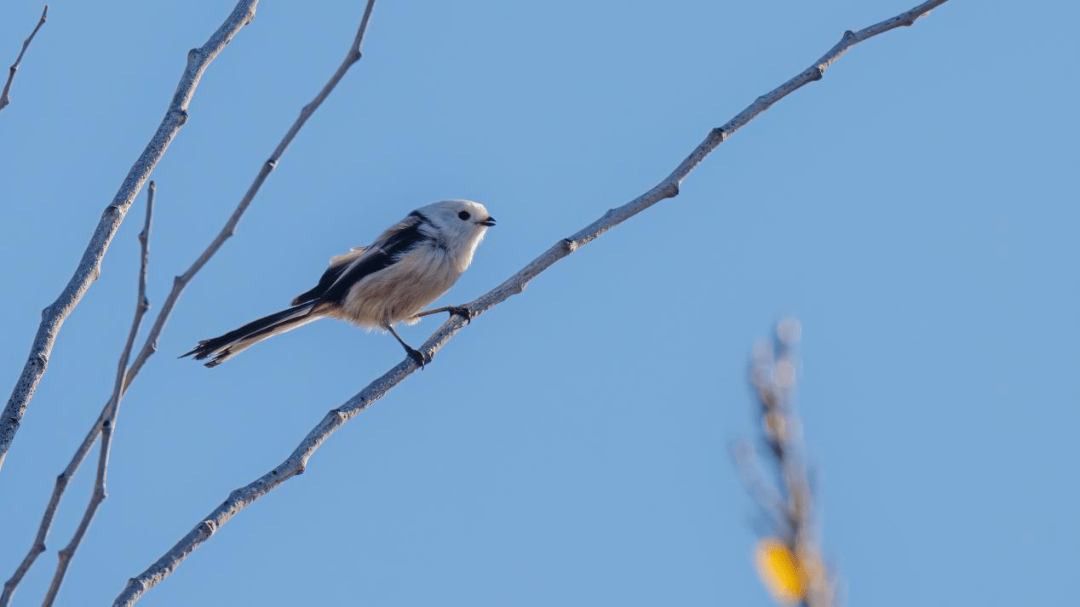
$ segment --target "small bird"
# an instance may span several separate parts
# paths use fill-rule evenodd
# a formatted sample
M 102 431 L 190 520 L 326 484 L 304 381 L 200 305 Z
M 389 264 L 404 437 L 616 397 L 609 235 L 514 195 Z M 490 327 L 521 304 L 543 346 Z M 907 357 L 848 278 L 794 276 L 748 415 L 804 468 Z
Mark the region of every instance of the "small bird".
M 441 312 L 470 316 L 466 308 L 451 306 L 420 312 L 423 308 L 446 292 L 470 265 L 476 248 L 495 221 L 481 204 L 467 200 L 454 199 L 436 202 L 416 210 L 381 234 L 370 246 L 358 247 L 333 258 L 316 286 L 296 297 L 289 308 L 254 321 L 218 337 L 202 341 L 182 358 L 193 354 L 196 360 L 210 359 L 204 366 L 214 367 L 261 341 L 324 317 L 339 318 L 361 327 L 385 329 L 390 332 L 419 366 L 423 367 L 431 358 L 409 346 L 392 327 L 396 322 L 415 324 L 421 316 Z

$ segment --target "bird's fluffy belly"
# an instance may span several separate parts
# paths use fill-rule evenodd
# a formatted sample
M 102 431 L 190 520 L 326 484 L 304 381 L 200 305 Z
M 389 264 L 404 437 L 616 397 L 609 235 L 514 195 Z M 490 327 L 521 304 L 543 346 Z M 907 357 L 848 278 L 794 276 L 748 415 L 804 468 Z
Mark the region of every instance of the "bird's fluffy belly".
M 447 291 L 460 275 L 442 249 L 433 247 L 411 253 L 388 268 L 364 278 L 351 288 L 340 309 L 334 315 L 360 326 L 371 327 L 380 327 L 412 318 L 425 307 Z

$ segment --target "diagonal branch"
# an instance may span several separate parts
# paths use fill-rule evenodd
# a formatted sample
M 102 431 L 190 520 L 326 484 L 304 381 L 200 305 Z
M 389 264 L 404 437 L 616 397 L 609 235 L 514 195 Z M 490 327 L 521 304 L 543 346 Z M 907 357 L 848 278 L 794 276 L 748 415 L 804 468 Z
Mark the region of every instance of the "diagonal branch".
M 57 477 L 53 492 L 45 511 L 34 542 L 29 551 L 12 576 L 4 585 L 3 591 L 0 595 L 0 607 L 9 607 L 12 598 L 15 590 L 38 556 L 46 550 L 45 540 L 51 527 L 61 498 L 70 480 L 88 453 L 98 437 L 105 412 L 104 409 L 91 431 L 80 445 L 72 459 L 62 473 Z
M 111 204 L 107 206 L 73 275 L 57 299 L 42 311 L 42 318 L 25 365 L 0 418 L 0 465 L 1 469 L 33 395 L 45 372 L 53 346 L 63 324 L 100 273 L 102 259 L 133 201 L 188 117 L 188 108 L 203 74 L 210 64 L 239 31 L 254 18 L 257 0 L 239 0 L 230 15 L 203 46 L 189 51 L 186 66 L 164 118 L 150 141 L 131 168 Z
M 113 432 L 118 412 L 125 388 L 126 371 L 135 340 L 144 315 L 149 308 L 149 301 L 146 295 L 146 288 L 149 254 L 148 246 L 156 191 L 155 183 L 151 180 L 148 191 L 146 217 L 144 227 L 138 238 L 141 246 L 141 257 L 137 303 L 128 337 L 119 360 L 112 394 L 102 414 L 102 438 L 95 485 L 84 515 L 69 544 L 59 552 L 57 568 L 42 607 L 51 607 L 62 583 L 68 567 L 100 504 L 107 496 L 106 479 Z
M 333 90 L 351 66 L 359 60 L 361 47 L 375 0 L 368 0 L 357 34 L 343 62 L 313 100 L 303 108 L 299 117 L 290 128 L 269 159 L 262 167 L 255 180 L 218 235 L 199 256 L 188 270 L 174 279 L 173 286 L 132 364 L 128 369 L 123 386 L 123 392 L 129 387 L 145 363 L 157 351 L 157 340 L 186 286 L 235 231 L 236 226 L 268 175 L 276 166 L 284 152 L 306 122 Z M 37 557 L 46 550 L 45 541 L 61 498 L 70 480 L 101 433 L 109 403 L 105 407 L 84 439 L 66 468 L 57 478 L 53 493 L 43 516 L 34 544 L 13 576 L 8 581 L 0 598 L 0 607 L 7 607 L 14 590 Z
M 38 531 L 34 544 L 11 578 L 5 584 L 0 599 L 0 607 L 8 607 L 16 588 L 36 559 L 45 549 L 45 540 L 66 485 L 91 448 L 104 422 L 108 431 L 107 442 L 111 442 L 111 432 L 120 403 L 127 386 L 123 373 L 127 365 L 143 317 L 150 307 L 146 294 L 146 288 L 149 257 L 149 237 L 156 194 L 156 184 L 151 180 L 148 190 L 145 226 L 138 236 L 141 252 L 137 305 L 130 331 L 121 356 L 113 392 L 102 411 L 92 430 L 84 440 L 66 469 L 57 479 L 57 483 Z M 97 507 L 107 496 L 105 489 L 109 444 L 103 443 L 97 478 L 91 500 L 83 519 L 68 547 L 60 552 L 60 564 L 46 603 L 51 604 L 71 557 L 86 531 Z
M 821 79 L 824 70 L 853 45 L 902 25 L 908 25 L 948 0 L 930 0 L 898 16 L 856 32 L 846 31 L 840 42 L 813 65 L 776 89 L 760 97 L 726 124 L 713 130 L 670 175 L 646 193 L 620 207 L 610 210 L 599 219 L 570 237 L 562 239 L 516 274 L 494 289 L 466 306 L 473 319 L 512 296 L 522 292 L 531 280 L 556 262 L 632 216 L 664 199 L 676 196 L 682 181 L 703 159 L 729 136 L 780 99 L 808 83 Z M 411 358 L 407 358 L 339 407 L 330 411 L 283 462 L 266 474 L 247 485 L 233 491 L 224 502 L 212 511 L 175 545 L 146 570 L 130 580 L 114 602 L 114 607 L 128 607 L 173 572 L 185 559 L 239 512 L 289 479 L 304 472 L 310 457 L 333 433 L 400 383 L 419 368 Z M 422 345 L 422 350 L 433 356 L 468 323 L 461 316 L 453 315 Z
M 345 58 L 330 79 L 311 102 L 302 108 L 300 115 L 277 146 L 269 159 L 264 163 L 255 179 L 219 233 L 187 271 L 174 279 L 173 287 L 166 299 L 161 312 L 156 319 L 148 339 L 129 370 L 129 383 L 148 358 L 156 351 L 156 340 L 168 319 L 169 314 L 185 288 L 194 276 L 235 232 L 236 226 L 269 174 L 274 170 L 285 151 L 310 117 L 321 105 L 338 84 L 350 67 L 361 58 L 361 46 L 375 1 L 368 0 L 355 38 Z
M 47 22 L 48 4 L 46 4 L 39 20 L 35 27 L 27 39 L 23 43 L 15 62 L 10 66 L 8 78 L 0 95 L 0 110 L 3 110 L 6 106 L 10 104 L 9 94 L 15 75 L 19 68 L 24 55 L 27 49 L 39 30 Z

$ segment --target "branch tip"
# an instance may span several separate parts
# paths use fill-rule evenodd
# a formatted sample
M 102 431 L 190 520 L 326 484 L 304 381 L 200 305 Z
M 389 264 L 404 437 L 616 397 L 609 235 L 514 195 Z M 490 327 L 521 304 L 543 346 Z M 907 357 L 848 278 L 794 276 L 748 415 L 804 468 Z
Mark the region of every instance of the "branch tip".
M 141 256 L 136 305 L 130 329 L 118 362 L 112 394 L 69 464 L 57 479 L 56 486 L 38 529 L 37 541 L 43 542 L 70 476 L 79 466 L 99 436 L 101 445 L 93 493 L 85 509 L 80 523 L 68 544 L 59 551 L 59 558 L 53 578 L 42 606 L 51 607 L 64 581 L 70 561 L 77 550 L 100 504 L 108 498 L 106 479 L 115 418 L 126 386 L 127 366 L 141 322 L 150 303 L 146 293 L 148 261 L 148 243 L 152 222 L 156 184 L 151 181 L 147 193 L 147 208 L 145 224 L 139 237 Z M 19 583 L 38 555 L 32 548 L 12 579 L 15 586 Z M 14 587 L 0 599 L 0 607 L 7 607 Z
M 24 41 L 15 62 L 9 68 L 9 73 L 8 78 L 0 92 L 0 111 L 10 104 L 9 94 L 14 77 L 18 71 L 25 52 L 40 29 L 47 22 L 47 15 L 49 6 L 46 4 L 39 20 L 30 34 Z

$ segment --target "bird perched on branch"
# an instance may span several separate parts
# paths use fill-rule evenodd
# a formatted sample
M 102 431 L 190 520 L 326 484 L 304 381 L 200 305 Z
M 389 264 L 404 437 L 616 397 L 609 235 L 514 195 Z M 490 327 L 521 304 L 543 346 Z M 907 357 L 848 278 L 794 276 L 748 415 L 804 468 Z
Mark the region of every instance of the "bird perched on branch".
M 495 221 L 481 203 L 465 200 L 444 200 L 418 209 L 384 232 L 369 246 L 356 248 L 333 258 L 316 286 L 292 300 L 292 307 L 259 319 L 218 337 L 201 341 L 196 347 L 182 356 L 194 355 L 197 360 L 210 359 L 205 365 L 213 368 L 258 342 L 324 317 L 338 318 L 363 327 L 384 329 L 390 332 L 419 366 L 423 367 L 431 358 L 406 344 L 392 326 L 398 322 L 415 323 L 422 316 L 442 311 L 470 317 L 468 308 L 451 306 L 420 312 L 424 307 L 446 292 L 469 266 L 478 245 Z

